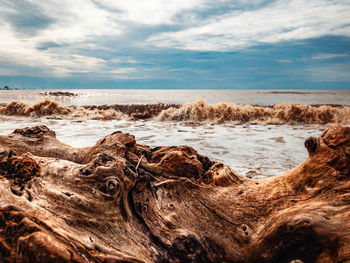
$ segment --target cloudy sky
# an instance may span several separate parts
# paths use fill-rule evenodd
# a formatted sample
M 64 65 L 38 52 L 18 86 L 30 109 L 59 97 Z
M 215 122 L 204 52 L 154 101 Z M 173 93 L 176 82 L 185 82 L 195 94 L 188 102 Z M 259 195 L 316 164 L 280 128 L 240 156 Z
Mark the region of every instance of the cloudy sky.
M 7 85 L 14 88 L 240 88 L 279 88 L 283 89 L 308 88 L 350 89 L 350 0 L 344 0 L 197 0 L 0 0 L 0 86 Z

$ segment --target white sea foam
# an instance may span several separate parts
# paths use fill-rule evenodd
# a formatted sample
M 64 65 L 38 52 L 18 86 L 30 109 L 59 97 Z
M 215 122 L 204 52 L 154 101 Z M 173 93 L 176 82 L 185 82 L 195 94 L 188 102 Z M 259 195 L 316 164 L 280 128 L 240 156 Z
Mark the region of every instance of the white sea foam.
M 310 136 L 319 136 L 321 131 L 327 127 L 323 125 L 243 125 L 221 124 L 199 124 L 184 122 L 160 122 L 153 120 L 138 120 L 134 121 L 126 119 L 105 121 L 101 120 L 88 120 L 82 121 L 59 119 L 55 120 L 44 118 L 33 118 L 7 117 L 6 121 L 0 120 L 0 135 L 10 134 L 14 129 L 43 124 L 56 132 L 58 139 L 75 147 L 85 147 L 92 146 L 102 137 L 118 130 L 134 134 L 138 143 L 151 146 L 174 145 L 188 145 L 210 158 L 228 165 L 241 174 L 256 177 L 280 174 L 302 163 L 307 157 L 307 152 L 304 146 L 304 140 Z
M 115 90 L 71 90 L 76 96 L 61 96 L 44 99 L 47 95 L 41 95 L 41 91 L 0 91 L 0 135 L 10 134 L 14 129 L 37 125 L 46 125 L 51 129 L 56 131 L 59 140 L 76 147 L 92 146 L 102 137 L 118 130 L 134 134 L 138 143 L 152 146 L 173 145 L 188 145 L 210 158 L 228 165 L 241 174 L 256 177 L 280 174 L 302 163 L 307 157 L 307 151 L 303 148 L 304 140 L 310 136 L 318 136 L 331 122 L 349 124 L 350 108 L 335 105 L 319 106 L 311 106 L 306 104 L 344 104 L 349 105 L 350 91 L 310 91 L 294 92 L 256 91 L 224 91 L 220 90 L 202 91 Z M 177 105 L 153 104 L 157 102 L 184 104 Z M 253 104 L 265 105 L 280 104 L 270 107 L 254 106 Z M 306 105 L 289 104 L 294 102 Z M 202 96 L 206 101 L 197 99 Z M 150 118 L 145 121 L 140 118 Z M 250 105 L 238 105 L 241 103 Z M 129 106 L 124 104 L 134 104 Z

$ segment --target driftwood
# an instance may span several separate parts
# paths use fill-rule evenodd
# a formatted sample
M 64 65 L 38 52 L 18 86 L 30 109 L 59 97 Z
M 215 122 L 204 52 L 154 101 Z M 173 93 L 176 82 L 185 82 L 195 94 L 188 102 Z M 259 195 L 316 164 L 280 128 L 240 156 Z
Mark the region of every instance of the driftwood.
M 310 156 L 302 165 L 279 176 L 256 180 L 243 177 L 221 163 L 214 162 L 187 146 L 151 148 L 137 143 L 132 135 L 116 132 L 104 138 L 91 148 L 77 149 L 56 140 L 55 133 L 44 126 L 16 130 L 8 136 L 0 136 L 0 262 L 350 262 L 350 127 L 335 126 L 323 132 L 319 138 L 311 137 L 304 142 Z

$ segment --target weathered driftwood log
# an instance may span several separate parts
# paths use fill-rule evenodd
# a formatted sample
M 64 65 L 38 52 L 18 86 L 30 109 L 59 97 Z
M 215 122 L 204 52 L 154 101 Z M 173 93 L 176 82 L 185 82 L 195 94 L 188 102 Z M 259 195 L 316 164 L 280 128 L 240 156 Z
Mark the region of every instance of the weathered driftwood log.
M 335 126 L 327 130 L 318 138 L 308 138 L 305 143 L 310 156 L 302 165 L 279 176 L 257 180 L 249 179 L 239 175 L 228 167 L 212 161 L 186 146 L 152 148 L 137 144 L 132 135 L 116 132 L 104 138 L 91 148 L 75 149 L 56 140 L 55 133 L 44 126 L 18 130 L 7 136 L 0 136 L 0 262 L 292 262 L 350 262 L 350 127 Z

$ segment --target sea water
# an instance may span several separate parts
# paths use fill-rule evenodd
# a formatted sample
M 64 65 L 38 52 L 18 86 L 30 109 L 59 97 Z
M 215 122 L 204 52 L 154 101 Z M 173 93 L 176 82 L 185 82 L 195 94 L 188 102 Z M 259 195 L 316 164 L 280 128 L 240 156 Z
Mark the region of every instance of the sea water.
M 0 91 L 2 109 L 6 108 L 12 100 L 16 102 L 0 115 L 0 135 L 10 134 L 14 129 L 37 125 L 45 125 L 56 132 L 57 138 L 63 142 L 76 147 L 88 147 L 93 145 L 104 136 L 118 130 L 135 135 L 137 143 L 148 145 L 152 147 L 167 145 L 187 145 L 214 160 L 230 166 L 240 174 L 256 178 L 280 174 L 302 163 L 307 157 L 307 152 L 304 146 L 304 140 L 310 136 L 319 136 L 323 130 L 336 122 L 345 125 L 350 124 L 350 114 L 349 107 L 334 107 L 338 105 L 350 105 L 350 91 L 286 91 L 230 90 L 69 90 L 74 96 L 54 96 L 42 90 L 20 90 L 16 91 Z M 132 118 L 123 114 L 111 111 L 107 115 L 103 110 L 91 112 L 77 107 L 82 105 L 143 104 L 157 103 L 155 102 L 181 104 L 178 108 L 170 108 L 156 116 L 145 120 Z M 266 106 L 286 103 L 286 108 L 283 114 L 288 115 L 285 111 L 289 110 L 288 103 L 306 104 L 293 110 L 293 114 L 303 114 L 299 111 L 307 109 L 308 113 L 299 121 L 275 121 L 258 118 L 247 121 L 239 121 L 228 116 L 244 109 L 251 112 L 262 111 L 256 105 Z M 28 111 L 31 106 L 48 97 L 51 104 L 33 107 Z M 325 118 L 332 114 L 336 116 L 330 121 L 317 121 L 312 114 Z M 305 108 L 313 104 L 333 104 L 327 108 Z M 225 113 L 226 119 L 215 116 L 226 109 L 233 107 Z M 274 107 L 264 107 L 269 111 L 273 111 Z M 312 118 L 309 124 L 306 118 Z M 218 112 L 212 114 L 213 108 Z M 188 107 L 192 109 L 188 115 Z M 57 104 L 52 103 L 57 100 Z

